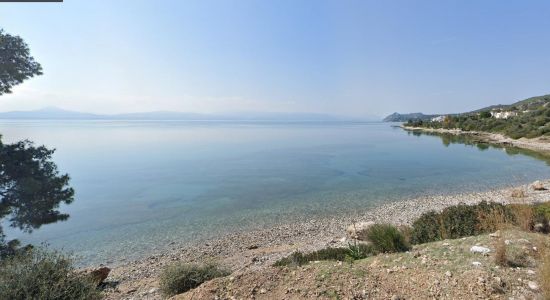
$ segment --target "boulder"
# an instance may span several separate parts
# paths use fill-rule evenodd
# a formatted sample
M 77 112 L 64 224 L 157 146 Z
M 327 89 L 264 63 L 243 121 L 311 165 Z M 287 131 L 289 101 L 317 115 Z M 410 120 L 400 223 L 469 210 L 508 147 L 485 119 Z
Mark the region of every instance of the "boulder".
M 98 286 L 103 283 L 106 278 L 107 278 L 111 270 L 110 268 L 106 267 L 100 267 L 100 268 L 92 270 L 89 273 L 92 278 L 94 282 L 96 282 Z
M 536 181 L 531 184 L 531 188 L 536 191 L 541 191 L 546 190 L 546 189 L 543 184 L 542 182 L 537 180 L 538 181 Z
M 362 239 L 360 238 L 364 235 L 360 234 L 363 233 L 370 227 L 376 223 L 371 221 L 366 221 L 364 222 L 358 222 L 350 225 L 346 230 L 347 233 L 350 238 L 357 239 Z
M 470 248 L 470 252 L 477 253 L 486 254 L 490 252 L 491 250 L 488 248 L 481 246 L 473 246 Z

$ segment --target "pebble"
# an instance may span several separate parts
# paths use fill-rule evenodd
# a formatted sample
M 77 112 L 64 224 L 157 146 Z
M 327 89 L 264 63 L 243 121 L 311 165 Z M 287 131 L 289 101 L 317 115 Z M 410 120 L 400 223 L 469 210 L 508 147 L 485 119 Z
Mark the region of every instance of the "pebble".
M 530 281 L 528 282 L 528 286 L 531 290 L 536 291 L 540 290 L 539 289 L 539 287 L 537 283 L 532 281 Z
M 452 277 L 452 273 L 450 271 L 446 271 L 445 274 L 445 276 L 450 277 Z
M 490 252 L 491 250 L 489 248 L 481 246 L 473 246 L 470 248 L 470 252 L 476 253 L 480 253 L 485 254 Z
M 480 262 L 476 261 L 472 262 L 472 264 L 473 266 L 477 266 L 478 267 L 482 265 Z

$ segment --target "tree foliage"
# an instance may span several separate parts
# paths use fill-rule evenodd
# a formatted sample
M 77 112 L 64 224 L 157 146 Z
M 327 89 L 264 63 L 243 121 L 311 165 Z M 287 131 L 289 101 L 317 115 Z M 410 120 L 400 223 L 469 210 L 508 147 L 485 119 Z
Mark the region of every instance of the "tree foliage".
M 18 36 L 14 36 L 6 33 L 0 28 L 0 95 L 11 93 L 11 88 L 16 85 L 21 83 L 26 80 L 37 75 L 42 75 L 42 70 L 41 66 L 30 54 L 29 48 L 22 38 Z
M 66 220 L 69 215 L 60 213 L 57 209 L 61 203 L 70 204 L 73 200 L 74 190 L 68 186 L 69 176 L 65 174 L 59 174 L 57 167 L 51 158 L 54 151 L 43 146 L 35 146 L 29 141 L 22 141 L 11 144 L 3 144 L 0 138 L 0 221 L 6 222 L 12 227 L 17 228 L 25 232 L 31 232 L 45 224 Z M 0 255 L 10 254 L 18 245 L 17 241 L 6 242 L 1 226 L 0 229 Z

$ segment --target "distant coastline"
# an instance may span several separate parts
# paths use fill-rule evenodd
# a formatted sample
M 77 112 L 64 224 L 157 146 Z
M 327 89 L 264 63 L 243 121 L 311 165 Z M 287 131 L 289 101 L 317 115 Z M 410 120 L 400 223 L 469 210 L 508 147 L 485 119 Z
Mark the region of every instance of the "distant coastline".
M 510 147 L 514 147 L 526 149 L 538 152 L 545 155 L 550 155 L 550 138 L 546 137 L 513 139 L 502 134 L 477 131 L 465 131 L 458 129 L 429 128 L 423 127 L 410 127 L 402 125 L 399 127 L 407 131 L 425 132 L 430 133 L 443 134 L 462 135 L 472 137 L 478 142 L 486 143 Z

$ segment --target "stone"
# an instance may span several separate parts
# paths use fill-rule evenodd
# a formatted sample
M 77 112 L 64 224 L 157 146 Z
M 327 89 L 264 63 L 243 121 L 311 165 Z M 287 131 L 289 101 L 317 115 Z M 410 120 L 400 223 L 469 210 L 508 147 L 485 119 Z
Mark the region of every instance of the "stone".
M 100 267 L 100 268 L 90 271 L 89 273 L 92 279 L 98 286 L 101 285 L 108 276 L 111 270 L 110 268 L 106 267 Z
M 450 271 L 446 271 L 445 274 L 445 276 L 450 277 L 452 277 L 452 273 Z
M 376 223 L 371 221 L 368 221 L 364 222 L 358 222 L 350 225 L 346 230 L 347 233 L 350 238 L 359 239 L 361 238 L 361 233 L 365 232 L 368 228 L 375 224 Z
M 531 290 L 536 291 L 540 290 L 539 289 L 539 287 L 537 283 L 532 281 L 530 281 L 528 282 L 528 286 Z
M 267 293 L 267 290 L 263 288 L 261 289 L 260 290 L 260 294 L 264 294 Z
M 529 240 L 525 239 L 521 238 L 523 239 L 518 239 L 517 242 L 523 244 L 531 244 L 531 242 Z
M 473 264 L 471 265 L 478 267 L 482 265 L 480 262 L 476 261 L 475 261 L 471 263 Z
M 543 184 L 542 182 L 537 180 L 538 181 L 536 181 L 531 184 L 531 188 L 536 191 L 541 191 L 546 190 L 546 189 Z
M 500 230 L 497 230 L 496 232 L 489 234 L 490 237 L 495 238 L 499 238 L 501 235 Z
M 481 246 L 473 246 L 470 248 L 470 252 L 477 253 L 486 254 L 490 252 L 491 250 L 488 248 Z

